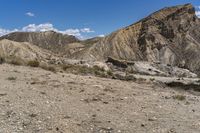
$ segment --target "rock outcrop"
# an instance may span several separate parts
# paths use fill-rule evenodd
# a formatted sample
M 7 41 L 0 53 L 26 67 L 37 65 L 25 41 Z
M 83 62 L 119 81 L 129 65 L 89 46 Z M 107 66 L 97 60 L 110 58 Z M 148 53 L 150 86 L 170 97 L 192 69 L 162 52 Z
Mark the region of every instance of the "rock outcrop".
M 197 75 L 186 69 L 181 68 L 174 66 L 163 64 L 158 63 L 154 62 L 140 61 L 129 61 L 113 59 L 114 58 L 109 57 L 107 61 L 106 61 L 109 67 L 114 71 L 127 73 L 132 74 L 148 75 L 155 76 L 173 77 L 179 77 L 196 78 L 197 76 Z

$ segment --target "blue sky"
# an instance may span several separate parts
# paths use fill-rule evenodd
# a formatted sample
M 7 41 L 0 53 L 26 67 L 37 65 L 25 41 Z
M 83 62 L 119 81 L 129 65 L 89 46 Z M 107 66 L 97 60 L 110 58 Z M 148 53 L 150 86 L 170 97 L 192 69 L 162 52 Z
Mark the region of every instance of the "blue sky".
M 0 35 L 14 31 L 22 30 L 25 31 L 30 31 L 39 30 L 43 27 L 58 31 L 65 33 L 73 34 L 81 38 L 94 37 L 92 36 L 104 35 L 108 34 L 118 29 L 129 25 L 133 23 L 155 11 L 167 6 L 171 6 L 188 3 L 191 3 L 195 6 L 200 6 L 200 0 L 1 0 L 0 7 Z

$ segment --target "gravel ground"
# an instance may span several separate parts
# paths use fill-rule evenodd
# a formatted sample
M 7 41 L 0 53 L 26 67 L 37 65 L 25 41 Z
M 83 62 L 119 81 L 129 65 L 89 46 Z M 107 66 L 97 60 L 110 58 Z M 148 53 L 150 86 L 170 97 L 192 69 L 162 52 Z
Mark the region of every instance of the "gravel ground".
M 0 133 L 155 133 L 200 133 L 200 97 L 194 93 L 192 93 L 182 90 L 178 90 L 166 87 L 162 85 L 142 82 L 131 82 L 108 79 L 100 78 L 89 76 L 79 76 L 71 74 L 59 73 L 54 73 L 43 70 L 39 68 L 34 68 L 19 66 L 15 66 L 4 64 L 0 66 Z

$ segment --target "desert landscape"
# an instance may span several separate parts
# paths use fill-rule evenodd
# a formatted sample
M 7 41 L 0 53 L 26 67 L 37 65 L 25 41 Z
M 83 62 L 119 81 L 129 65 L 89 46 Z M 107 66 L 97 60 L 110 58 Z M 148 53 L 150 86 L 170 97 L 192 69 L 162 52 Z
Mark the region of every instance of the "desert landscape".
M 75 36 L 59 33 L 55 31 L 33 32 L 13 32 L 0 37 L 0 133 L 199 133 L 200 131 L 200 60 L 200 20 L 195 13 L 195 7 L 191 4 L 187 4 L 164 8 L 129 26 L 120 29 L 104 37 L 96 37 L 84 40 L 79 39 Z

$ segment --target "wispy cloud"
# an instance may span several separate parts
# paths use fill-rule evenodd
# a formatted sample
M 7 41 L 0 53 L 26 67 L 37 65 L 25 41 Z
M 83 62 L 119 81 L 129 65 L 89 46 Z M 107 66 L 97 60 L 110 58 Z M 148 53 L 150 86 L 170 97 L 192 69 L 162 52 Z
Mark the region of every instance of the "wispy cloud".
M 30 17 L 34 17 L 35 15 L 35 14 L 31 12 L 26 12 L 28 13 L 24 14 Z
M 60 30 L 54 27 L 53 24 L 49 23 L 44 23 L 42 24 L 37 25 L 35 24 L 30 24 L 21 28 L 22 29 L 17 29 L 11 30 L 0 28 L 0 36 L 1 36 L 14 32 L 38 32 L 53 31 L 64 34 L 71 35 L 75 36 L 80 39 L 86 39 L 86 37 L 84 36 L 86 36 L 90 33 L 92 33 L 96 31 L 89 29 L 91 28 L 82 28 L 80 29 L 76 28 L 74 29 L 72 28 L 64 30 Z

